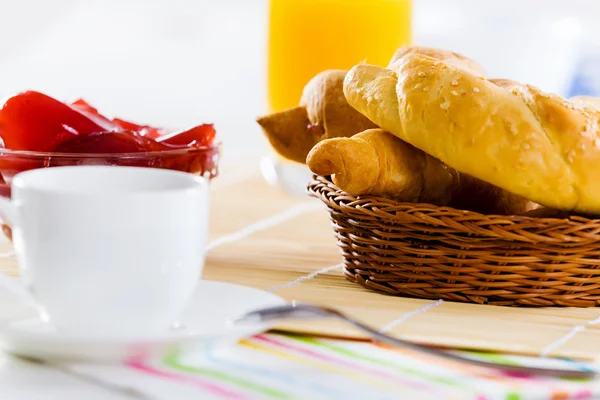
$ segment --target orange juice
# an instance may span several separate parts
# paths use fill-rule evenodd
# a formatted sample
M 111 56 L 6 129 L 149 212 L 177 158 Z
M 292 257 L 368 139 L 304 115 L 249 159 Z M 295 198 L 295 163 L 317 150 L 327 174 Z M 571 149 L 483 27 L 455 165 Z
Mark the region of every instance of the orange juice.
M 304 86 L 316 74 L 326 69 L 348 69 L 361 62 L 386 66 L 397 48 L 411 42 L 411 0 L 270 0 L 268 66 L 268 99 L 271 112 L 297 106 Z

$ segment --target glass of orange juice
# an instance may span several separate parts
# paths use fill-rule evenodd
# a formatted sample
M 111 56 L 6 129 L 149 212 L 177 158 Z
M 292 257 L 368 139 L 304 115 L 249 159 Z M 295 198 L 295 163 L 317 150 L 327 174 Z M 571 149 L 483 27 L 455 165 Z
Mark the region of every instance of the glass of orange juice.
M 268 99 L 271 112 L 297 106 L 304 86 L 316 74 L 327 69 L 348 69 L 357 64 L 364 61 L 370 64 L 386 66 L 396 49 L 411 42 L 411 0 L 270 0 L 269 9 L 268 64 Z
M 274 112 L 297 106 L 304 87 L 313 76 L 326 69 L 348 69 L 361 62 L 386 66 L 397 48 L 411 43 L 411 28 L 412 0 L 269 0 L 269 13 L 267 85 L 268 112 Z M 294 180 L 300 179 L 299 188 L 303 194 L 306 185 L 305 176 L 311 176 L 306 168 L 299 164 L 288 162 L 277 156 L 270 156 L 268 161 L 263 160 L 263 171 L 266 178 L 274 183 L 280 183 L 286 173 L 286 169 L 305 169 L 305 173 L 296 171 L 290 173 Z M 294 186 L 294 183 L 284 182 L 285 187 Z

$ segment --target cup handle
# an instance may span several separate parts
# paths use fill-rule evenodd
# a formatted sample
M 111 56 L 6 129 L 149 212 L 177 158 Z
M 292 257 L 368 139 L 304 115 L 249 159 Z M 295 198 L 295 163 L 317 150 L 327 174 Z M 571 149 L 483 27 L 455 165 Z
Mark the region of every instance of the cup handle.
M 6 197 L 0 196 L 0 215 L 5 223 L 9 224 L 9 225 L 13 226 L 18 223 L 17 219 L 17 211 L 14 203 L 10 199 Z

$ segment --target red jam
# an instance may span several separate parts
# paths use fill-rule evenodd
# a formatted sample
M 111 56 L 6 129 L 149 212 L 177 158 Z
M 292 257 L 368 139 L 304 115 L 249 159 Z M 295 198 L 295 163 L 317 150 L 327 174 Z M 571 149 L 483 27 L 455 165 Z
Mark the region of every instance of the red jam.
M 81 134 L 105 131 L 106 127 L 101 125 L 67 105 L 41 93 L 28 91 L 9 98 L 5 102 L 0 110 L 0 137 L 2 137 L 5 148 L 13 150 L 24 150 L 48 152 L 53 150 L 63 142 Z
M 106 124 L 112 126 L 112 130 L 119 129 L 137 132 L 144 136 L 154 139 L 168 133 L 166 130 L 159 128 L 143 125 L 139 125 L 132 122 L 116 118 L 109 119 L 98 112 L 98 110 L 82 99 L 79 99 L 69 105 L 72 107 L 83 113 L 92 119 Z
M 10 179 L 14 174 L 28 169 L 59 165 L 70 165 L 91 163 L 97 164 L 131 165 L 175 169 L 200 174 L 208 171 L 213 175 L 216 168 L 216 149 L 205 149 L 214 143 L 216 133 L 212 124 L 204 124 L 180 131 L 170 132 L 164 129 L 138 124 L 117 118 L 107 117 L 82 99 L 66 104 L 36 91 L 26 91 L 6 99 L 0 109 L 0 135 L 5 149 L 42 152 L 73 153 L 73 157 L 55 156 L 41 157 L 18 155 L 11 153 L 0 153 L 0 171 L 5 179 Z M 76 154 L 98 154 L 98 157 L 75 157 Z M 161 153 L 168 150 L 182 150 L 174 152 Z M 122 152 L 129 154 L 121 157 Z
M 200 147 L 209 146 L 214 140 L 216 133 L 212 125 L 208 124 L 204 124 L 180 131 L 160 136 L 156 140 L 161 143 L 169 145 L 171 147 L 189 147 L 193 146 Z

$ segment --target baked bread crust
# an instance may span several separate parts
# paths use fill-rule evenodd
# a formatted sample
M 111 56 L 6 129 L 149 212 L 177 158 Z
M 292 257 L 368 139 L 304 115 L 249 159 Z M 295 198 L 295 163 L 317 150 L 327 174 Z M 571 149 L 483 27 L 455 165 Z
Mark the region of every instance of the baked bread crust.
M 595 175 L 595 166 L 600 164 L 600 139 L 598 135 L 599 111 L 591 105 L 569 101 L 559 96 L 545 93 L 535 87 L 504 80 L 490 81 L 436 59 L 420 54 L 409 54 L 386 68 L 363 64 L 354 66 L 345 77 L 344 94 L 351 105 L 379 126 L 457 170 L 548 207 L 569 211 L 600 214 L 600 181 Z

